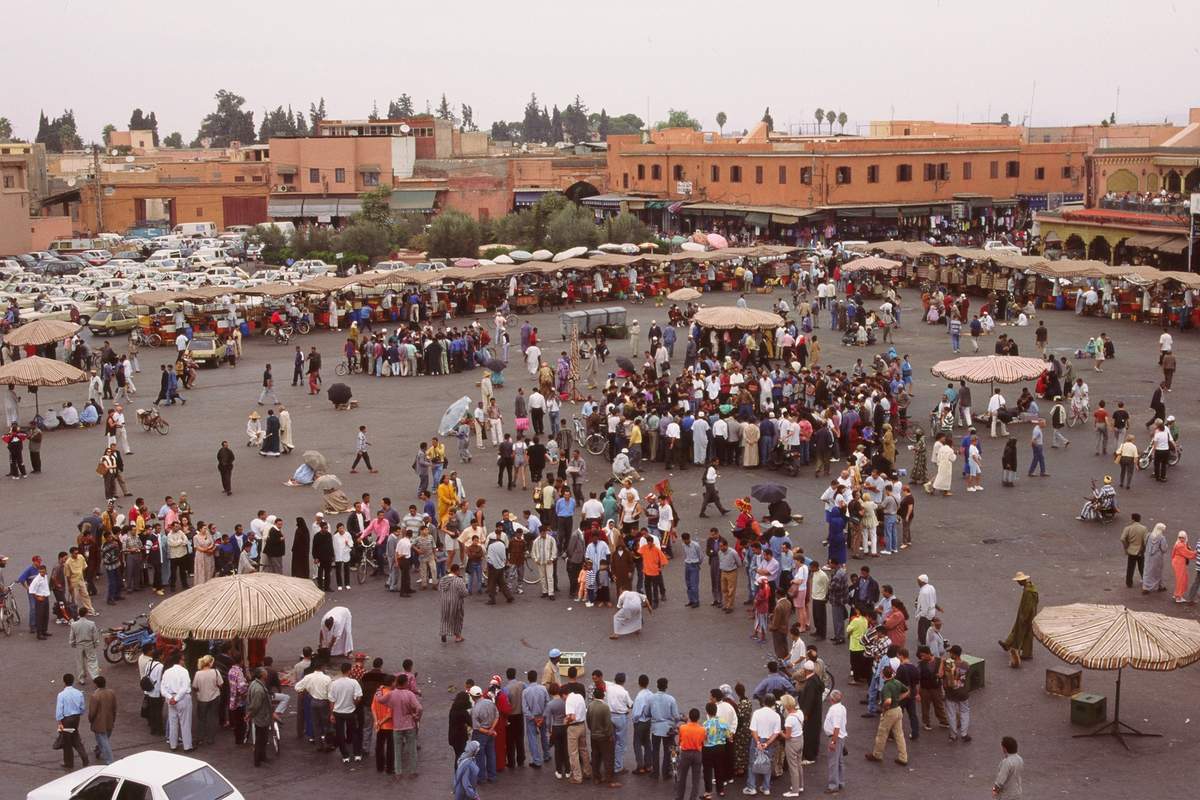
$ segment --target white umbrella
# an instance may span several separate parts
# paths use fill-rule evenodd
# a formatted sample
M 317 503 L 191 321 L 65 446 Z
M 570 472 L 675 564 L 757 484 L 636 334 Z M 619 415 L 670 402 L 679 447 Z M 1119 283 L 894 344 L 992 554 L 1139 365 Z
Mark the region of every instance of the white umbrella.
M 554 255 L 552 260 L 555 262 L 561 262 L 573 258 L 582 257 L 588 252 L 586 247 L 581 246 L 569 248 Z
M 545 249 L 540 249 L 532 252 L 531 255 L 531 260 L 538 261 L 548 261 L 552 259 L 554 254 L 550 251 Z
M 463 396 L 448 407 L 438 426 L 438 435 L 443 436 L 450 434 L 471 410 L 473 401 L 469 396 Z

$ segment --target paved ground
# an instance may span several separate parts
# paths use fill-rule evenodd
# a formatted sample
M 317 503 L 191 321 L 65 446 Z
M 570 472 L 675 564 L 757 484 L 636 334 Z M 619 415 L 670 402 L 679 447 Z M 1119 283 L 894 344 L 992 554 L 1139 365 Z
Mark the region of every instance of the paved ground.
M 1039 645 L 1032 663 L 1012 672 L 995 643 L 1010 627 L 1019 591 L 1009 578 L 1018 568 L 1033 573 L 1044 606 L 1079 601 L 1126 603 L 1136 608 L 1186 615 L 1163 595 L 1146 597 L 1123 586 L 1119 526 L 1100 527 L 1073 519 L 1090 480 L 1112 471 L 1111 461 L 1093 456 L 1088 435 L 1077 431 L 1074 447 L 1047 451 L 1051 479 L 1022 480 L 1015 490 L 999 484 L 999 444 L 985 438 L 985 493 L 956 492 L 950 500 L 918 494 L 915 548 L 871 563 L 881 582 L 891 582 L 911 605 L 917 573 L 929 573 L 945 608 L 947 638 L 988 659 L 988 688 L 972 696 L 974 743 L 963 747 L 931 734 L 912 745 L 909 769 L 868 764 L 861 757 L 875 725 L 858 717 L 860 692 L 852 692 L 848 781 L 852 795 L 984 797 L 995 773 L 1001 735 L 1016 735 L 1027 763 L 1026 797 L 1084 792 L 1095 798 L 1127 797 L 1151 776 L 1158 795 L 1191 791 L 1200 747 L 1193 738 L 1195 671 L 1163 674 L 1132 672 L 1124 677 L 1124 719 L 1165 738 L 1135 741 L 1129 753 L 1113 740 L 1072 740 L 1068 701 L 1043 694 L 1043 670 L 1058 661 Z M 353 497 L 364 490 L 406 505 L 415 494 L 410 456 L 417 442 L 429 435 L 449 401 L 476 392 L 474 374 L 412 379 L 350 378 L 361 407 L 346 414 L 288 384 L 290 349 L 254 341 L 238 368 L 204 371 L 186 406 L 163 410 L 173 427 L 167 437 L 130 430 L 135 454 L 127 458 L 129 487 L 156 507 L 164 495 L 187 491 L 200 519 L 216 519 L 224 530 L 265 508 L 290 520 L 319 509 L 315 491 L 283 486 L 298 458 L 264 459 L 240 445 L 265 361 L 273 362 L 295 425 L 298 451 L 316 447 L 328 456 Z M 682 568 L 672 563 L 666 576 L 671 601 L 651 617 L 643 636 L 610 642 L 610 614 L 561 601 L 551 605 L 527 594 L 510 606 L 486 607 L 475 597 L 468 603 L 465 645 L 440 645 L 436 635 L 436 599 L 423 594 L 406 601 L 384 593 L 378 580 L 330 599 L 354 610 L 356 645 L 396 668 L 405 656 L 417 660 L 427 710 L 422 738 L 420 791 L 430 798 L 448 790 L 451 755 L 444 742 L 449 693 L 468 675 L 480 680 L 507 667 L 539 668 L 549 647 L 586 650 L 588 668 L 668 676 L 683 709 L 701 703 L 709 687 L 739 679 L 751 685 L 763 675 L 764 648 L 749 641 L 749 621 L 683 606 Z M 102 484 L 93 471 L 102 435 L 94 431 L 51 433 L 45 438 L 43 475 L 4 486 L 1 548 L 13 558 L 9 580 L 33 551 L 51 555 L 73 537 L 76 521 L 101 500 Z M 3 642 L 5 675 L 0 694 L 9 729 L 29 735 L 4 737 L 0 750 L 11 797 L 59 774 L 58 755 L 49 749 L 57 678 L 72 662 L 62 627 L 51 641 L 39 643 L 24 631 Z M 270 770 L 253 770 L 249 752 L 232 748 L 226 733 L 216 747 L 197 753 L 224 771 L 248 797 L 264 800 L 350 788 L 380 796 L 389 788 L 369 767 L 340 777 L 341 764 L 288 738 L 282 760 Z M 1104 329 L 1114 336 L 1119 354 L 1103 375 L 1086 373 L 1094 401 L 1125 399 L 1140 421 L 1156 377 L 1154 329 L 1050 313 L 1051 345 L 1074 348 Z M 1173 499 L 1194 499 L 1194 468 L 1186 460 L 1161 487 L 1139 474 L 1120 507 L 1166 523 L 1170 534 L 1189 523 Z M 943 329 L 910 323 L 897 336 L 899 351 L 911 353 L 918 381 L 915 408 L 927 408 L 941 382 L 928 375 L 928 365 L 950 353 Z M 155 746 L 136 715 L 137 691 L 132 667 L 105 668 L 123 703 L 113 742 L 120 756 Z M 793 542 L 821 553 L 820 483 L 807 474 L 787 482 L 793 507 L 811 520 L 794 531 Z M 1189 440 L 1197 433 L 1188 411 L 1198 387 L 1192 338 L 1176 337 L 1181 371 L 1170 404 Z M 485 454 L 463 468 L 468 492 L 483 492 L 492 510 L 528 507 L 527 497 L 496 490 L 492 457 Z M 498 790 L 508 796 L 550 797 L 558 787 L 551 775 L 505 772 Z M 380 474 L 348 476 L 356 425 L 369 424 Z M 222 437 L 234 443 L 237 454 L 234 497 L 221 496 L 213 457 Z M 271 641 L 270 653 L 288 664 L 303 644 L 315 644 L 315 622 Z M 765 476 L 726 469 L 721 492 L 728 502 Z M 142 398 L 148 404 L 163 353 L 143 353 Z M 130 617 L 151 598 L 139 594 L 99 618 L 105 624 Z M 613 794 L 666 796 L 669 790 L 625 775 L 625 788 Z M 313 334 L 301 343 L 318 345 L 331 367 L 341 344 L 338 336 Z M 847 366 L 856 354 L 822 335 L 826 362 Z M 1112 697 L 1114 674 L 1085 673 L 1085 689 Z M 821 648 L 843 686 L 848 671 L 845 652 L 832 646 Z M 703 532 L 695 505 L 684 502 L 681 529 Z M 43 392 L 43 403 L 84 396 L 77 388 Z M 676 492 L 694 497 L 696 471 L 676 480 Z M 824 763 L 808 769 L 809 792 L 823 787 Z M 509 412 L 520 370 L 513 369 L 501 401 Z M 1033 352 L 1032 329 L 1012 329 L 1026 354 Z M 542 331 L 558 331 L 556 316 L 536 317 Z M 654 309 L 634 307 L 644 330 Z M 1021 467 L 1028 465 L 1028 449 L 1022 440 Z

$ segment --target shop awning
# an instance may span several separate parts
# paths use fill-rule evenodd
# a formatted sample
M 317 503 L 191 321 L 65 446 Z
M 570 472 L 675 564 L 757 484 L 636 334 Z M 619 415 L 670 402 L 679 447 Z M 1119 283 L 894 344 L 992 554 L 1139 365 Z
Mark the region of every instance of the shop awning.
M 652 200 L 646 201 L 645 208 L 648 210 L 658 210 L 669 207 L 671 205 L 670 201 L 664 200 Z
M 284 175 L 295 175 L 298 171 L 298 167 L 295 165 L 281 164 L 273 164 L 272 167 L 277 174 Z
M 527 207 L 531 206 L 547 194 L 558 193 L 558 190 L 551 188 L 520 188 L 514 190 L 514 206 L 519 207 Z
M 600 194 L 584 198 L 580 201 L 583 205 L 595 208 L 614 209 L 619 209 L 622 202 L 627 202 L 633 200 L 639 200 L 644 201 L 645 198 L 638 198 L 617 194 Z
M 360 164 L 357 169 L 357 173 L 379 173 L 382 171 L 379 164 Z
M 816 209 L 810 209 L 787 206 L 767 206 L 747 205 L 713 202 L 695 202 L 682 207 L 675 213 L 708 216 L 728 216 L 739 217 L 753 213 L 769 215 L 777 214 L 799 218 L 817 213 Z
M 1169 235 L 1139 234 L 1127 238 L 1124 242 L 1127 247 L 1135 247 L 1164 252 L 1181 253 L 1187 249 L 1187 242 L 1186 237 Z
M 405 190 L 392 190 L 389 205 L 393 211 L 419 211 L 426 212 L 434 210 L 436 195 L 436 190 L 413 189 Z
M 361 201 L 357 198 L 315 198 L 303 200 L 302 216 L 319 218 L 324 217 L 346 217 L 361 210 Z
M 784 214 L 771 214 L 771 222 L 780 225 L 793 225 L 799 222 L 800 218 L 799 216 Z
M 745 217 L 745 223 L 748 225 L 752 225 L 760 227 L 765 227 L 770 224 L 771 217 L 769 214 L 758 212 L 748 212 Z
M 268 202 L 267 217 L 276 218 L 292 218 L 303 216 L 302 207 L 303 202 L 300 198 L 294 199 L 280 199 L 270 198 Z

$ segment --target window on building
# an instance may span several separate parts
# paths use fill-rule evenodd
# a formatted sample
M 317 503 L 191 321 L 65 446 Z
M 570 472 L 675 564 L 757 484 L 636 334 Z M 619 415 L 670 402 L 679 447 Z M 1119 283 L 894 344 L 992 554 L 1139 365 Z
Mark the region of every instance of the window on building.
M 1045 179 L 1045 168 L 1040 166 L 1034 169 L 1034 179 L 1039 181 Z
M 622 186 L 627 189 L 629 186 L 629 173 L 623 173 L 622 178 Z
M 259 175 L 253 175 L 255 176 L 251 176 L 251 182 L 262 182 L 263 178 Z
M 782 165 L 778 167 L 778 183 L 782 185 L 787 183 L 787 170 L 786 166 Z
M 923 163 L 923 179 L 926 181 L 932 181 L 936 179 L 936 165 L 932 163 Z
M 997 179 L 999 176 L 999 161 L 991 161 L 989 164 L 989 177 L 992 179 Z
M 897 182 L 908 182 L 912 180 L 912 165 L 908 164 L 898 164 L 896 170 L 896 178 Z
M 296 181 L 296 176 L 291 174 L 287 175 L 280 175 L 283 179 L 283 186 L 291 186 L 295 185 Z
M 237 183 L 241 183 L 245 182 L 245 176 L 239 175 L 238 175 L 234 177 L 234 182 Z
M 309 183 L 320 183 L 320 170 L 317 168 L 309 168 Z
M 379 182 L 379 172 L 366 172 L 362 174 L 362 182 L 364 186 L 378 186 Z
M 1061 168 L 1061 177 L 1068 180 L 1072 178 L 1072 166 L 1065 166 Z
M 851 166 L 840 166 L 836 168 L 835 175 L 835 180 L 836 184 L 848 184 L 851 182 L 852 174 Z
M 1012 160 L 1014 161 L 1007 161 L 1005 167 L 1005 176 L 1008 178 L 1018 178 L 1020 175 L 1020 165 L 1019 161 Z
M 204 211 L 203 207 L 197 207 L 195 210 L 195 215 L 198 219 L 203 217 Z
M 720 181 L 720 165 L 713 164 L 710 168 L 710 181 L 715 183 Z
M 945 162 L 942 162 L 937 165 L 937 179 L 940 181 L 946 181 L 950 180 L 950 169 L 949 164 Z
M 972 176 L 972 162 L 964 162 L 962 165 L 962 180 L 971 180 Z
M 662 176 L 662 169 L 661 165 L 655 164 L 651 166 L 651 179 L 656 181 L 661 180 Z
M 684 169 L 682 165 L 676 164 L 672 169 L 673 175 L 673 179 L 676 181 L 684 181 Z
M 868 183 L 879 183 L 879 165 L 870 165 L 867 167 L 866 178 Z
M 730 183 L 740 183 L 742 180 L 742 167 L 735 165 L 730 167 L 729 176 Z
M 756 184 L 762 184 L 764 179 L 764 171 L 762 166 L 755 166 L 755 180 Z
M 812 167 L 800 167 L 800 182 L 805 185 L 812 185 Z
M 9 175 L 5 175 L 3 178 L 3 188 L 8 189 L 14 188 L 14 181 L 13 176 Z
M 335 168 L 335 183 L 345 183 L 346 179 L 346 173 L 344 168 Z
M 636 168 L 637 178 L 640 181 L 645 179 L 645 165 L 639 163 Z

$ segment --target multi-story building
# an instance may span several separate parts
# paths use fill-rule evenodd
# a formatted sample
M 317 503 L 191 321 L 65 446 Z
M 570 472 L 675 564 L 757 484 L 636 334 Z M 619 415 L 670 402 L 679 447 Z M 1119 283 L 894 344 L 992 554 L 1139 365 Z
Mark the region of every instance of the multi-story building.
M 684 128 L 608 138 L 608 181 L 618 195 L 586 199 L 583 203 L 603 208 L 621 204 L 650 211 L 650 220 L 669 230 L 712 226 L 790 241 L 819 233 L 853 239 L 914 234 L 949 221 L 962 230 L 1013 227 L 1013 214 L 1082 199 L 1085 189 L 1085 145 L 1072 143 L 1024 144 L 1017 129 L 994 126 L 955 133 L 956 126 L 943 126 L 935 132 L 859 137 L 792 137 L 773 134 L 762 124 L 741 139 L 731 140 Z
M 46 248 L 53 239 L 71 235 L 72 229 L 70 223 L 59 220 L 46 220 L 32 215 L 34 201 L 31 189 L 29 153 L 24 153 L 0 154 L 0 255 L 18 254 Z
M 1099 140 L 1088 156 L 1087 204 L 1085 208 L 1065 208 L 1037 215 L 1038 228 L 1047 245 L 1076 256 L 1083 256 L 1111 263 L 1146 263 L 1162 267 L 1186 268 L 1189 228 L 1189 196 L 1200 191 L 1200 108 L 1191 108 L 1186 127 L 1148 126 L 1132 135 Z

